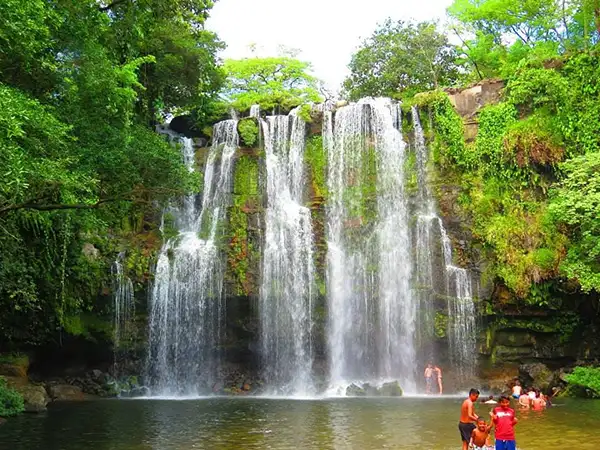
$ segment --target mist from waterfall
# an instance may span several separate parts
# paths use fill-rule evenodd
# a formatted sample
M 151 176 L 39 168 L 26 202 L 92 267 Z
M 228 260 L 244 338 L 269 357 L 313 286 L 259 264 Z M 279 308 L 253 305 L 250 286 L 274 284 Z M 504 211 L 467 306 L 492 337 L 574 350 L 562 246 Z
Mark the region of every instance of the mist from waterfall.
M 411 112 L 414 129 L 414 143 L 416 158 L 418 193 L 417 221 L 415 242 L 416 246 L 416 282 L 421 304 L 421 329 L 433 331 L 435 318 L 433 308 L 436 294 L 441 294 L 447 298 L 447 325 L 446 334 L 448 338 L 450 363 L 463 376 L 473 375 L 475 365 L 475 331 L 475 310 L 472 291 L 471 278 L 469 271 L 453 264 L 452 244 L 441 219 L 436 213 L 435 203 L 429 187 L 430 183 L 427 171 L 429 152 L 425 140 L 417 108 L 413 106 Z M 436 256 L 441 250 L 441 258 L 442 280 L 441 287 L 438 278 L 433 275 L 438 274 Z M 425 342 L 431 334 L 421 333 L 422 338 Z M 431 352 L 429 358 L 436 358 Z
M 213 132 L 213 142 L 207 158 L 204 174 L 204 184 L 201 204 L 197 205 L 198 196 L 192 195 L 184 196 L 180 205 L 167 210 L 177 234 L 164 243 L 159 254 L 151 296 L 149 316 L 149 348 L 147 360 L 147 376 L 152 395 L 165 396 L 192 396 L 204 393 L 217 381 L 220 360 L 219 351 L 223 335 L 224 303 L 222 294 L 224 270 L 220 247 L 231 192 L 233 156 L 238 146 L 237 120 L 227 120 L 215 124 Z M 180 138 L 183 160 L 190 171 L 194 170 L 195 155 L 192 139 Z
M 390 379 L 398 379 L 406 390 L 415 391 L 415 356 L 414 337 L 417 308 L 410 288 L 411 268 L 407 198 L 404 189 L 404 169 L 405 145 L 398 125 L 400 115 L 397 105 L 386 99 L 366 99 L 339 109 L 334 114 L 330 111 L 324 111 L 323 140 L 328 155 L 327 254 L 328 309 L 329 313 L 328 336 L 330 387 L 335 389 L 355 381 L 379 382 Z
M 260 293 L 260 335 L 262 355 L 262 373 L 267 385 L 267 392 L 274 394 L 299 395 L 311 395 L 315 393 L 312 374 L 313 353 L 312 348 L 312 318 L 314 287 L 313 237 L 310 210 L 303 205 L 305 180 L 304 173 L 304 153 L 306 124 L 294 111 L 288 116 L 269 116 L 262 124 L 266 162 L 266 181 L 267 207 L 265 211 L 265 236 Z

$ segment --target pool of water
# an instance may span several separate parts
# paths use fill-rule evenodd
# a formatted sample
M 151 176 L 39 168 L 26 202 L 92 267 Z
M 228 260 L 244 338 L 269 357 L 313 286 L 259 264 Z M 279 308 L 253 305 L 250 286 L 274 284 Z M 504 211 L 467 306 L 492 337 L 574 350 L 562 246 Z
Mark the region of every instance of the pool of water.
M 23 450 L 102 450 L 275 449 L 356 449 L 360 450 L 383 449 L 413 449 L 423 448 L 432 450 L 461 449 L 457 427 L 461 398 L 441 398 L 358 398 L 303 400 L 248 398 L 216 398 L 189 400 L 102 400 L 79 403 L 52 404 L 48 412 L 40 415 L 21 415 L 0 426 L 0 449 Z M 518 411 L 517 440 L 518 448 L 526 450 L 600 449 L 600 401 L 559 400 L 559 405 L 542 412 Z M 489 406 L 477 404 L 477 414 L 488 414 Z

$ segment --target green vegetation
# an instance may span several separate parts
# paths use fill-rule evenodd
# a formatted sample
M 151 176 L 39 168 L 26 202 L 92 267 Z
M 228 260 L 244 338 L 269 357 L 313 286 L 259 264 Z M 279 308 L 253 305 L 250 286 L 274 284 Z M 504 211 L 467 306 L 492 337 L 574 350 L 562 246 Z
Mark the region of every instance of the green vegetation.
M 260 130 L 255 118 L 246 118 L 238 121 L 238 130 L 242 143 L 246 147 L 252 147 L 257 143 Z
M 316 79 L 310 74 L 310 64 L 288 56 L 262 58 L 255 57 L 238 60 L 226 60 L 224 67 L 227 75 L 227 79 L 223 93 L 226 100 L 235 109 L 239 111 L 248 111 L 252 105 L 258 104 L 262 110 L 275 113 L 284 113 L 304 103 L 322 101 L 317 89 L 318 84 Z
M 0 376 L 0 417 L 9 417 L 14 416 L 24 411 L 24 401 L 22 396 L 16 391 L 10 387 L 8 387 L 5 379 Z
M 565 376 L 569 386 L 574 385 L 580 387 L 587 391 L 587 394 L 591 397 L 596 398 L 600 398 L 600 368 L 588 367 L 579 367 L 575 367 L 572 373 Z
M 323 138 L 318 134 L 307 139 L 305 149 L 304 158 L 309 170 L 312 182 L 312 187 L 315 197 L 325 198 L 327 194 L 327 185 L 326 181 L 327 171 L 327 155 L 323 143 Z
M 349 66 L 350 74 L 343 84 L 346 95 L 353 101 L 365 96 L 407 97 L 419 92 L 453 84 L 458 77 L 455 50 L 448 42 L 447 37 L 436 30 L 436 25 L 430 22 L 412 23 L 388 19 L 376 29 L 372 36 L 364 41 L 361 48 L 353 55 Z
M 450 180 L 461 187 L 458 202 L 461 216 L 489 262 L 485 275 L 506 285 L 515 296 L 530 305 L 550 308 L 564 278 L 577 284 L 582 291 L 600 290 L 600 204 L 598 183 L 600 144 L 600 58 L 597 45 L 600 34 L 600 10 L 595 0 L 571 1 L 568 5 L 538 0 L 519 2 L 512 0 L 455 0 L 448 12 L 454 21 L 450 29 L 461 38 L 457 63 L 463 65 L 463 83 L 487 77 L 505 78 L 506 84 L 501 103 L 484 107 L 477 115 L 478 132 L 474 142 L 465 142 L 463 120 L 455 111 L 446 94 L 438 90 L 414 96 L 409 105 L 415 103 L 430 113 L 434 125 L 433 148 L 440 179 Z
M 109 265 L 119 251 L 132 247 L 146 259 L 135 264 L 136 287 L 147 280 L 152 251 L 158 244 L 155 216 L 169 198 L 199 189 L 198 178 L 189 174 L 181 162 L 180 152 L 151 130 L 167 113 L 193 109 L 200 116 L 211 113 L 224 76 L 215 56 L 222 43 L 202 26 L 213 3 L 209 0 L 129 2 L 7 0 L 0 3 L 0 173 L 3 179 L 0 195 L 0 348 L 8 349 L 62 341 L 64 334 L 106 334 L 107 329 L 99 318 L 108 312 L 98 296 L 110 281 Z
M 259 188 L 258 184 L 259 170 L 257 157 L 252 155 L 243 155 L 238 158 L 235 164 L 234 175 L 234 186 L 233 205 L 229 210 L 228 245 L 227 253 L 228 263 L 228 273 L 233 284 L 237 295 L 250 295 L 252 287 L 250 268 L 253 263 L 258 264 L 259 258 L 255 255 L 256 251 L 249 237 L 249 214 L 257 211 L 259 203 Z

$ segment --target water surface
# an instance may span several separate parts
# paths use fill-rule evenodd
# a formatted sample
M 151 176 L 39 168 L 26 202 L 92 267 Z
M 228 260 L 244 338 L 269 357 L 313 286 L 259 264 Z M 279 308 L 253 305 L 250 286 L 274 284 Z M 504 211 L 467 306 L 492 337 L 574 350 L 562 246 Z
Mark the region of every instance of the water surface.
M 359 450 L 424 448 L 434 450 L 461 449 L 457 425 L 461 398 L 354 398 L 311 400 L 294 400 L 251 398 L 210 398 L 191 400 L 102 400 L 79 403 L 52 404 L 48 413 L 40 415 L 24 415 L 11 419 L 0 427 L 0 449 L 23 450 L 101 450 L 276 449 L 355 449 Z M 600 449 L 600 401 L 560 400 L 561 405 L 542 412 L 518 411 L 517 440 L 518 448 L 526 450 L 555 450 L 575 447 L 579 449 Z M 486 405 L 476 405 L 478 414 L 488 414 Z

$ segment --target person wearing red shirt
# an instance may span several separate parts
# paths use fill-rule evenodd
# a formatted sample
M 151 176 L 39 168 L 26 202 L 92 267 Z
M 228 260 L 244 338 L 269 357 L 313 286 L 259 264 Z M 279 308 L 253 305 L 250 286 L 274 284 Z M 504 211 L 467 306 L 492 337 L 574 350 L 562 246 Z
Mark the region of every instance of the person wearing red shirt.
M 516 445 L 514 427 L 517 423 L 517 419 L 515 416 L 515 411 L 511 408 L 509 399 L 505 396 L 501 396 L 499 402 L 500 406 L 496 407 L 490 413 L 495 426 L 495 435 L 496 441 L 495 446 L 496 450 L 516 450 Z

